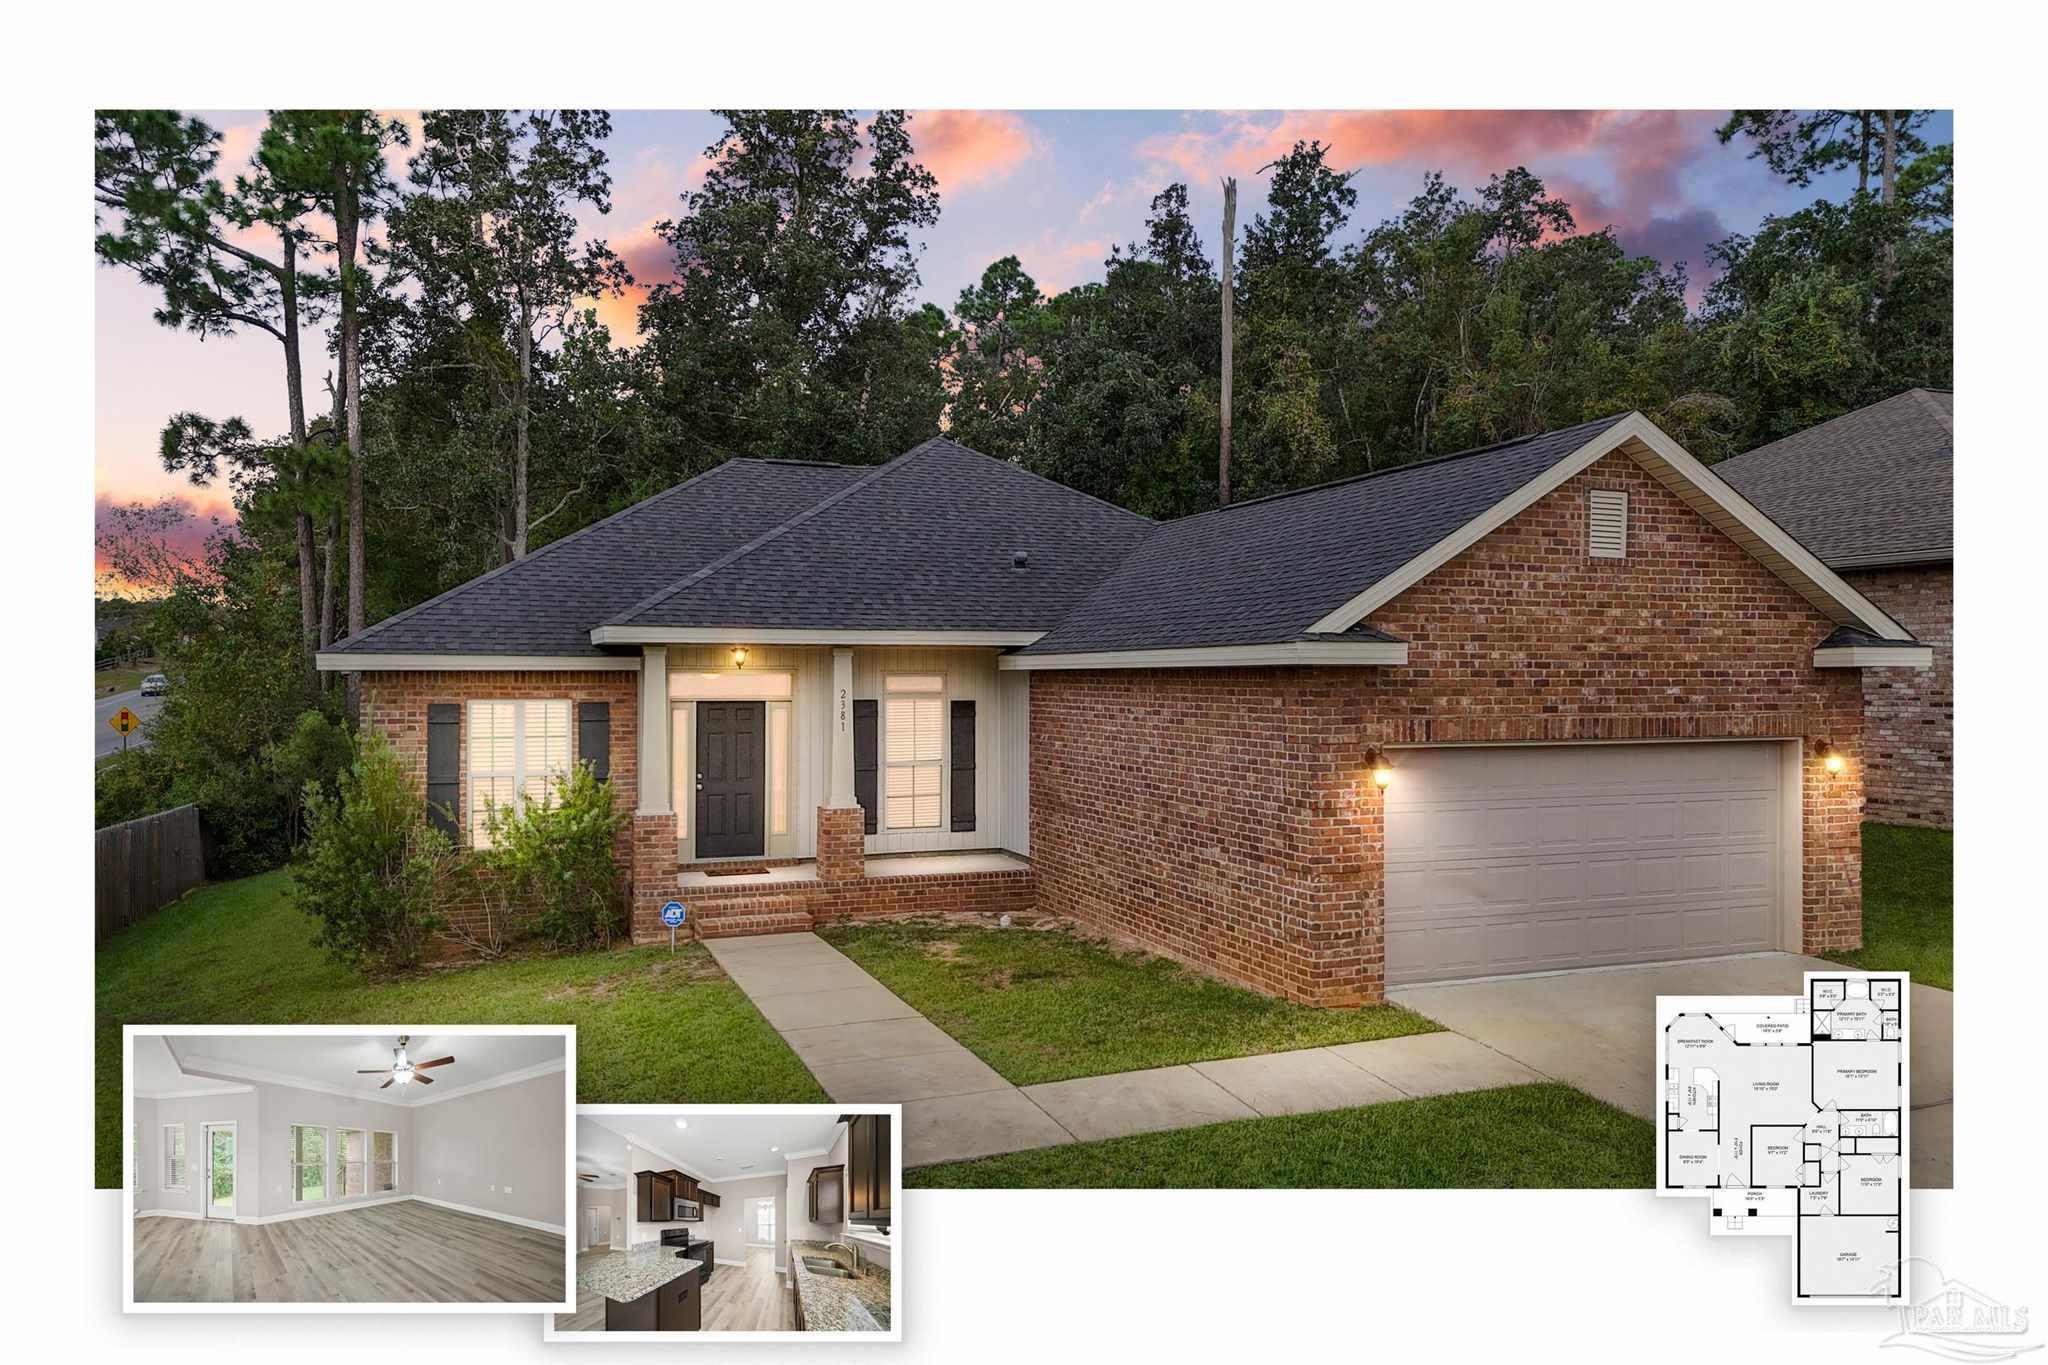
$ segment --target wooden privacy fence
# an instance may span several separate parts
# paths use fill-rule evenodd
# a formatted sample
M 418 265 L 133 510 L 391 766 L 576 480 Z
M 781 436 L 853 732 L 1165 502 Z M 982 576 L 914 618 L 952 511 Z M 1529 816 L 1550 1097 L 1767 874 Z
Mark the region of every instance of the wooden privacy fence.
M 96 830 L 95 857 L 96 937 L 102 938 L 173 901 L 204 880 L 204 857 L 197 805 L 186 805 Z

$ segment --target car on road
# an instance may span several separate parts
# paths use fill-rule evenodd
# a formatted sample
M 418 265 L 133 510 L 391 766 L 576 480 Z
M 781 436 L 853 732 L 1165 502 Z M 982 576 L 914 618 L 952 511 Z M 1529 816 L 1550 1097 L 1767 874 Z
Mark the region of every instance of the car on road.
M 161 673 L 154 673 L 142 678 L 140 685 L 140 693 L 145 697 L 166 695 L 170 689 L 167 677 Z

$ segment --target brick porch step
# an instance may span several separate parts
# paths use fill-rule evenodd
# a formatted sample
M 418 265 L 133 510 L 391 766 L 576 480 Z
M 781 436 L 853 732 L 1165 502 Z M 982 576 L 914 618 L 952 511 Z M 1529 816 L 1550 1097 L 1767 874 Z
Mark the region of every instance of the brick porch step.
M 696 931 L 699 938 L 719 938 L 778 933 L 809 933 L 815 928 L 814 918 L 801 899 L 791 896 L 760 896 L 724 903 L 703 903 L 693 912 Z

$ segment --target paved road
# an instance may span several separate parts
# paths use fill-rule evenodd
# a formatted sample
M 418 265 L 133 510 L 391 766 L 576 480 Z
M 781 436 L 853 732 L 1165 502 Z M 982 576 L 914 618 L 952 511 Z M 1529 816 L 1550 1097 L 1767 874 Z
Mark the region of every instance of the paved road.
M 125 705 L 144 720 L 144 727 L 128 737 L 128 747 L 138 747 L 148 742 L 148 722 L 156 716 L 163 704 L 163 697 L 143 698 L 137 689 L 95 699 L 94 733 L 96 758 L 122 750 L 122 738 L 109 724 L 111 717 Z

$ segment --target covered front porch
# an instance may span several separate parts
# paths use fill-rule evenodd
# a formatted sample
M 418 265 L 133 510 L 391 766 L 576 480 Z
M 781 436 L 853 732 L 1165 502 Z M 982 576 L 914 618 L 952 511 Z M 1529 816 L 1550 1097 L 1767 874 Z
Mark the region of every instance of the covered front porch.
M 685 903 L 692 932 L 701 937 L 811 929 L 820 923 L 858 916 L 1030 906 L 1034 890 L 1029 855 L 1029 677 L 997 671 L 995 643 L 760 641 L 732 638 L 642 644 L 634 856 L 634 936 L 645 941 L 666 937 L 659 910 L 671 899 Z

